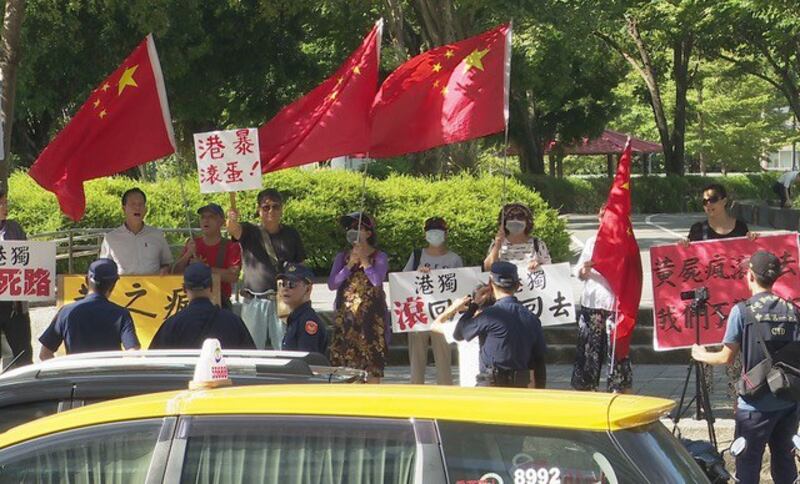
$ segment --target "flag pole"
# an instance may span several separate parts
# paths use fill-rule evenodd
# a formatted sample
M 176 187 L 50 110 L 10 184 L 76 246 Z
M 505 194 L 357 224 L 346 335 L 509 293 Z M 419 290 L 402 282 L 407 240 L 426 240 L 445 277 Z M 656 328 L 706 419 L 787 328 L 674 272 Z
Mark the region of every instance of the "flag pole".
M 511 19 L 506 37 L 504 57 L 504 136 L 503 163 L 503 178 L 501 216 L 501 230 L 505 228 L 505 207 L 508 201 L 507 186 L 507 180 L 509 176 L 508 164 L 509 134 L 510 104 L 510 77 L 512 45 L 513 18 Z
M 366 208 L 366 185 L 368 173 L 367 170 L 370 159 L 369 156 L 369 152 L 364 159 L 364 166 L 362 180 L 361 199 L 359 215 L 358 224 L 358 229 L 359 233 L 357 243 L 360 243 L 361 225 L 362 225 L 363 215 Z

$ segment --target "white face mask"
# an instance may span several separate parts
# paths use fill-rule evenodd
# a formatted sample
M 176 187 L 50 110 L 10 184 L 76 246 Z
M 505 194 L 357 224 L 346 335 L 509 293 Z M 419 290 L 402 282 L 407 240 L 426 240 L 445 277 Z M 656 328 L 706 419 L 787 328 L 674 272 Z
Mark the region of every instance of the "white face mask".
M 438 247 L 444 244 L 445 238 L 445 231 L 437 229 L 434 229 L 426 231 L 425 236 L 426 241 L 432 246 Z
M 346 233 L 346 238 L 349 244 L 354 244 L 358 241 L 359 237 L 359 230 L 353 229 L 349 229 Z
M 511 235 L 517 235 L 523 233 L 527 225 L 526 221 L 514 220 L 509 220 L 505 222 L 505 227 Z

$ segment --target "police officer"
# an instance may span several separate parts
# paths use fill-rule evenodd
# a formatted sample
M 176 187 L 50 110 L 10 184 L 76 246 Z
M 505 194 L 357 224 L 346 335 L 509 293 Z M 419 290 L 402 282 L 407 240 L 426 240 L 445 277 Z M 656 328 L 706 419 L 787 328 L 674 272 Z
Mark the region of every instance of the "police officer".
M 766 251 L 758 251 L 751 256 L 746 278 L 752 294 L 751 298 L 734 306 L 729 314 L 722 350 L 718 352 L 710 352 L 697 344 L 692 347 L 692 356 L 695 360 L 714 365 L 731 364 L 740 350 L 743 358 L 743 371 L 750 386 L 758 384 L 750 370 L 767 358 L 764 348 L 774 357 L 780 349 L 794 350 L 800 340 L 800 315 L 796 306 L 772 293 L 772 288 L 782 271 L 780 260 L 774 255 Z M 735 436 L 745 437 L 747 444 L 745 450 L 736 457 L 736 472 L 739 483 L 759 483 L 763 453 L 766 445 L 770 445 L 772 478 L 775 483 L 792 483 L 798 474 L 793 455 L 792 437 L 798 430 L 798 402 L 782 399 L 772 393 L 767 386 L 763 391 L 745 398 L 740 396 L 735 413 Z
M 189 301 L 186 307 L 165 321 L 154 337 L 150 345 L 149 349 L 200 349 L 206 338 L 217 338 L 223 349 L 255 349 L 255 345 L 249 332 L 241 319 L 230 311 L 215 305 L 211 302 L 212 268 L 201 262 L 193 262 L 185 268 L 183 286 Z
M 291 311 L 287 319 L 287 327 L 282 343 L 282 349 L 323 353 L 327 350 L 328 340 L 326 327 L 313 308 L 310 301 L 311 297 L 313 272 L 302 264 L 289 263 L 283 272 L 277 278 L 278 295 Z
M 121 346 L 128 350 L 141 348 L 132 319 L 128 310 L 108 300 L 119 278 L 117 265 L 112 259 L 100 258 L 90 264 L 86 278 L 86 284 L 90 292 L 83 300 L 62 306 L 49 326 L 39 338 L 42 345 L 39 359 L 44 360 L 53 358 L 61 343 L 65 344 L 67 354 L 96 351 L 108 351 L 119 350 Z
M 466 296 L 455 301 L 436 321 L 450 319 L 455 313 L 465 311 L 454 329 L 454 339 L 470 341 L 477 336 L 480 340 L 480 372 L 477 386 L 527 387 L 533 375 L 535 388 L 546 388 L 546 371 L 545 360 L 546 346 L 540 320 L 519 302 L 514 295 L 520 284 L 517 267 L 510 262 L 499 261 L 492 264 L 489 285 L 478 290 L 473 301 L 473 296 Z M 496 302 L 481 310 L 479 308 L 486 305 L 492 297 Z

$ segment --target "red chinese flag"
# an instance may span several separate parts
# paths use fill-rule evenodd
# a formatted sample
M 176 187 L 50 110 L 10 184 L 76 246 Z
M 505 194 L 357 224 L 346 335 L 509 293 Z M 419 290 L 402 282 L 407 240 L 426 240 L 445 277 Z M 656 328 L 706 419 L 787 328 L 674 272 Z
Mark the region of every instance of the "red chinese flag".
M 85 212 L 84 181 L 112 175 L 144 163 L 167 156 L 175 151 L 175 143 L 170 114 L 161 69 L 152 35 L 148 35 L 112 74 L 96 88 L 67 125 L 43 151 L 30 169 L 29 174 L 44 188 L 56 194 L 62 211 L 73 220 L 78 221 Z
M 378 71 L 382 25 L 381 19 L 366 37 L 359 48 L 344 62 L 334 74 L 313 90 L 285 108 L 258 130 L 261 164 L 263 173 L 325 160 L 338 156 L 367 152 L 369 145 L 369 111 L 377 89 Z
M 631 201 L 630 186 L 631 164 L 631 148 L 629 140 L 618 163 L 617 172 L 608 197 L 604 214 L 601 221 L 592 258 L 594 268 L 604 276 L 616 296 L 617 326 L 613 336 L 616 343 L 615 359 L 620 360 L 628 355 L 630 340 L 635 324 L 641 296 L 643 276 L 639 247 L 634 235 L 631 220 Z
M 372 107 L 371 144 L 369 155 L 376 158 L 397 156 L 406 153 L 421 151 L 442 145 L 484 136 L 504 130 L 508 119 L 508 96 L 510 68 L 511 25 L 502 25 L 492 30 L 468 39 L 428 51 L 411 59 L 396 69 L 381 86 Z

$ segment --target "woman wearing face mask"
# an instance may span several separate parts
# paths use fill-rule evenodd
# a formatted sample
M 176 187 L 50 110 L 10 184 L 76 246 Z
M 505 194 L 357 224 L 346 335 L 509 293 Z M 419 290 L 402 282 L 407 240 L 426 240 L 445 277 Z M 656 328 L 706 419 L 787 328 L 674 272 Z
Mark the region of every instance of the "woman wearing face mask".
M 385 335 L 387 310 L 383 288 L 388 269 L 388 258 L 386 254 L 376 249 L 376 238 L 374 220 L 365 213 L 355 212 L 343 216 L 340 220 L 349 247 L 336 255 L 329 279 L 329 288 L 336 291 L 334 330 L 330 345 L 330 361 L 333 366 L 345 366 L 367 370 L 369 383 L 379 383 L 383 375 L 387 348 Z
M 532 235 L 533 221 L 532 213 L 527 206 L 517 203 L 504 205 L 498 217 L 498 223 L 499 227 L 496 236 L 489 249 L 488 254 L 483 263 L 484 269 L 488 271 L 493 263 L 499 260 L 511 262 L 516 264 L 525 263 L 530 271 L 536 270 L 540 264 L 551 264 L 551 257 L 544 241 Z
M 442 334 L 425 331 L 408 333 L 409 357 L 411 369 L 411 384 L 424 384 L 428 350 L 429 345 L 433 348 L 434 359 L 437 372 L 437 385 L 452 385 L 451 360 L 451 349 Z M 410 256 L 403 271 L 407 272 L 417 270 L 424 273 L 437 269 L 457 268 L 464 267 L 461 257 L 449 249 L 446 242 L 448 226 L 442 217 L 433 217 L 426 220 L 424 224 L 425 238 L 428 244 L 424 249 L 415 249 Z

